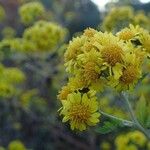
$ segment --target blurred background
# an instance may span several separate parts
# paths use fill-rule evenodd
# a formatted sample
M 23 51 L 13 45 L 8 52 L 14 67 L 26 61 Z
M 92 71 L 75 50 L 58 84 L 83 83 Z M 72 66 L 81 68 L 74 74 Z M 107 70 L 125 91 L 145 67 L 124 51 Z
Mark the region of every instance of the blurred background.
M 72 38 L 82 34 L 83 30 L 89 27 L 94 28 L 98 30 L 111 32 L 115 33 L 130 24 L 139 25 L 148 30 L 150 29 L 150 0 L 0 0 L 0 150 L 86 150 L 123 150 L 117 148 L 118 143 L 125 144 L 121 139 L 124 135 L 128 139 L 135 136 L 142 144 L 137 143 L 135 144 L 131 139 L 132 145 L 124 150 L 150 150 L 150 144 L 142 134 L 136 131 L 132 131 L 128 128 L 124 128 L 108 134 L 100 134 L 95 132 L 93 127 L 90 129 L 81 133 L 71 131 L 68 125 L 61 122 L 61 116 L 59 116 L 58 111 L 61 103 L 57 99 L 58 92 L 67 81 L 67 75 L 65 72 L 65 68 L 63 65 L 63 55 L 66 49 L 67 44 Z M 106 97 L 108 90 L 101 96 L 100 94 L 101 102 L 100 107 L 106 112 L 119 116 L 123 118 L 128 118 L 126 113 L 120 102 L 113 102 L 116 97 L 115 93 L 111 91 L 108 97 Z M 137 89 L 136 94 L 144 91 L 146 96 L 149 97 L 150 89 L 149 85 L 150 81 L 149 78 L 145 80 L 145 86 Z

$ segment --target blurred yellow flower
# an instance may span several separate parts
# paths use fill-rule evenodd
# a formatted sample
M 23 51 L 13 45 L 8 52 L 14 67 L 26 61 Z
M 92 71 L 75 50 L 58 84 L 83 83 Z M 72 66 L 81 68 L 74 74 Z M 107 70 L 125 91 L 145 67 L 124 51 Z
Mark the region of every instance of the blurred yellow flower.
M 4 8 L 0 5 L 0 22 L 4 20 L 5 16 L 5 12 Z
M 139 131 L 134 131 L 129 133 L 128 132 L 128 137 L 129 137 L 131 141 L 140 146 L 144 146 L 146 144 L 147 140 L 144 134 Z
M 139 131 L 132 131 L 125 134 L 122 134 L 116 137 L 115 142 L 116 150 L 137 150 L 141 149 L 148 150 L 150 149 L 146 149 L 144 148 L 148 147 L 148 140 L 145 136 L 144 134 Z
M 111 150 L 111 144 L 109 142 L 103 141 L 100 147 L 102 150 Z
M 37 20 L 39 18 L 43 16 L 45 11 L 45 9 L 43 5 L 41 4 L 43 3 L 37 2 L 28 2 L 30 3 L 26 3 L 22 5 L 19 9 L 19 14 L 21 18 L 22 23 L 26 25 L 30 24 Z
M 17 140 L 13 140 L 15 141 L 10 142 L 8 146 L 8 150 L 26 150 L 26 149 L 24 145 L 21 141 Z

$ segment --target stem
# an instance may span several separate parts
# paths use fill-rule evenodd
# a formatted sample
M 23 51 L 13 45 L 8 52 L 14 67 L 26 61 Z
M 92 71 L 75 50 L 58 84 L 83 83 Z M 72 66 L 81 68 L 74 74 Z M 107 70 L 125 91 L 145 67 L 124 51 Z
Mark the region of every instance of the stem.
M 122 93 L 122 95 L 124 99 L 128 110 L 132 121 L 134 122 L 134 126 L 145 134 L 146 137 L 150 139 L 150 135 L 146 130 L 146 129 L 142 127 L 140 123 L 138 121 L 135 115 L 131 105 L 128 99 L 128 95 L 126 93 Z
M 123 125 L 130 127 L 134 126 L 134 123 L 131 121 L 130 121 L 120 118 L 117 117 L 106 113 L 102 111 L 100 111 L 101 114 L 106 117 L 116 120 L 120 121 L 124 124 Z

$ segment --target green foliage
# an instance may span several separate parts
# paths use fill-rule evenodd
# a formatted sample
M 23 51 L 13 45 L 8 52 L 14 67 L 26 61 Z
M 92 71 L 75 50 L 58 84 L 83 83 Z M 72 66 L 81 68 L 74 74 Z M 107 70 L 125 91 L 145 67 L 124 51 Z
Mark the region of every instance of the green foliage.
M 123 125 L 121 121 L 115 120 L 109 120 L 111 121 L 106 121 L 103 123 L 104 124 L 100 126 L 102 127 L 98 127 L 96 130 L 98 133 L 105 134 L 109 133 L 117 129 L 119 128 L 117 127 L 122 127 Z
M 141 124 L 147 128 L 150 128 L 150 111 L 149 107 L 150 109 L 150 104 L 147 103 L 145 98 L 143 94 L 138 101 L 136 105 L 136 114 L 138 119 Z

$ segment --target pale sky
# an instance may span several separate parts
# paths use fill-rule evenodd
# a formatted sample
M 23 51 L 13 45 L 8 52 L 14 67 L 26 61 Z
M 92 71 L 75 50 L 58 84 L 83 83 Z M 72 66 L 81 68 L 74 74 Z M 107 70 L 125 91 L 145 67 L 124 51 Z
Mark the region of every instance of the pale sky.
M 116 0 L 91 0 L 96 4 L 97 4 L 100 9 L 103 10 L 104 10 L 104 7 L 108 2 L 113 1 L 118 1 Z M 150 2 L 150 0 L 139 0 L 143 3 L 145 3 Z

